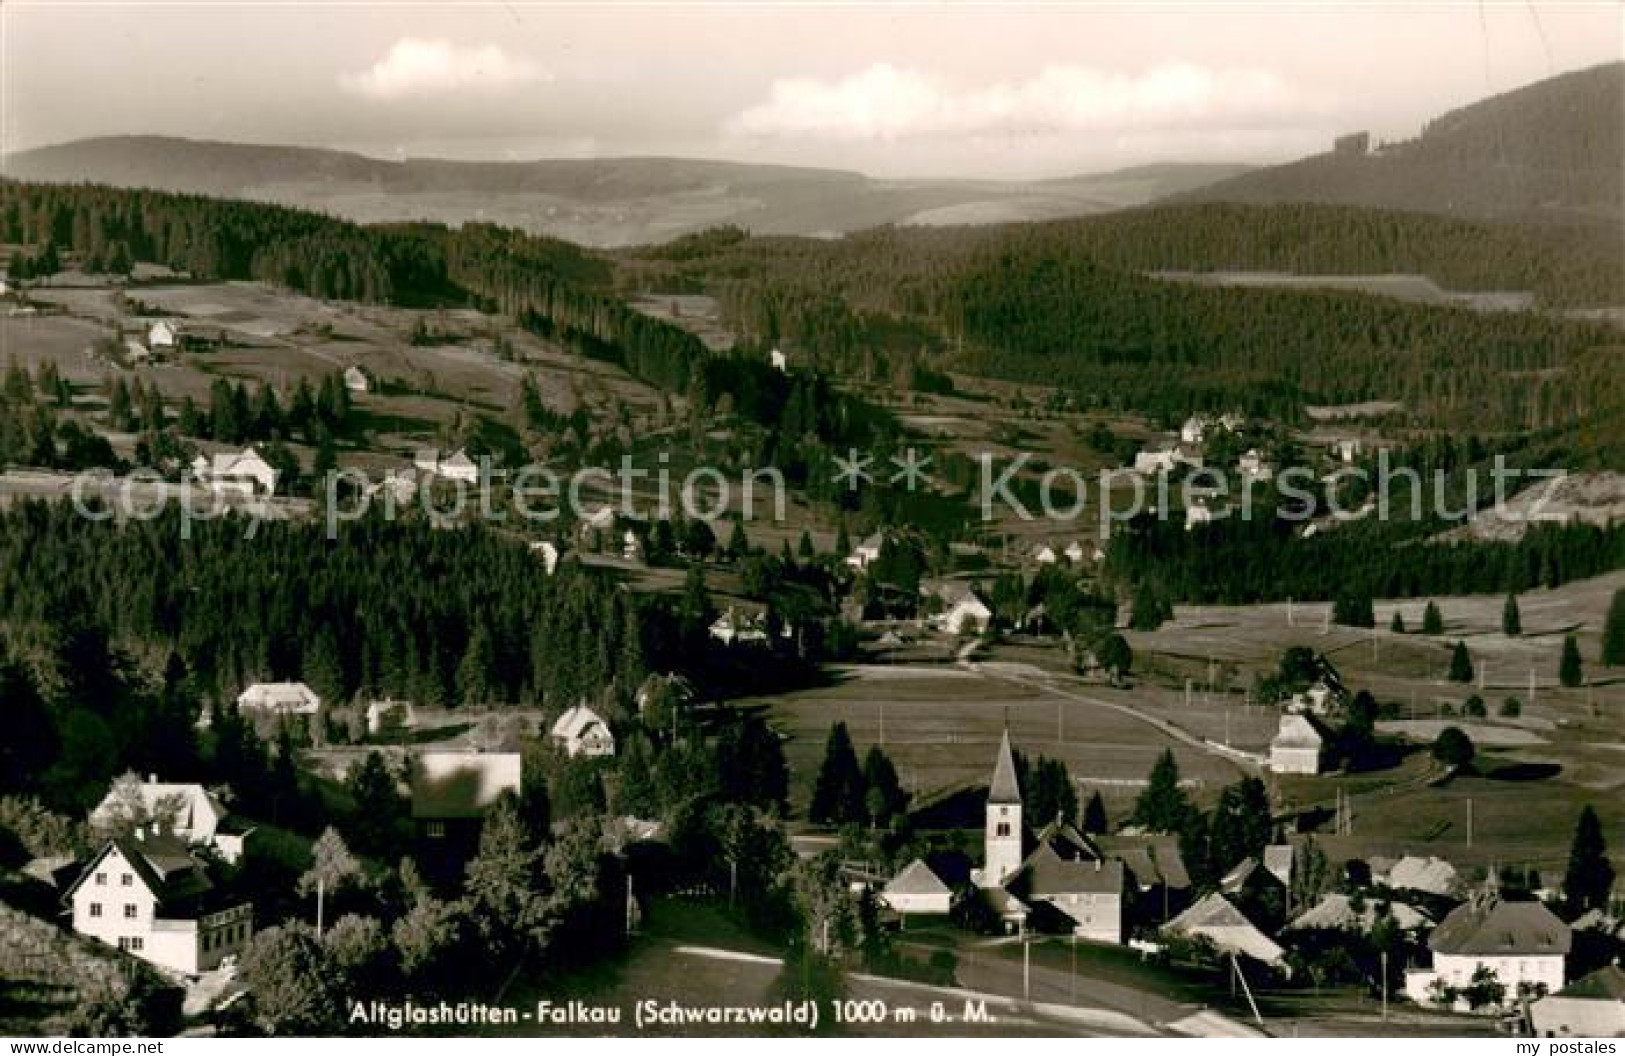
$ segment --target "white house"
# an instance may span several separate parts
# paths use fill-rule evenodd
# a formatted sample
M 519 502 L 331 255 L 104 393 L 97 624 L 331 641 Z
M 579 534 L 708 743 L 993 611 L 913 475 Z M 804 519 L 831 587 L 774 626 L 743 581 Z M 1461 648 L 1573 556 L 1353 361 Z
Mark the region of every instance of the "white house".
M 621 555 L 624 560 L 638 562 L 644 560 L 644 544 L 635 531 L 627 527 L 622 533 Z
M 239 711 L 274 712 L 284 714 L 314 715 L 318 712 L 321 702 L 317 694 L 302 682 L 280 682 L 276 683 L 256 683 L 247 687 L 237 698 Z
M 178 349 L 182 335 L 182 330 L 178 323 L 167 320 L 158 320 L 149 327 L 147 343 L 149 347 L 155 351 L 172 352 Z
M 1213 509 L 1204 502 L 1194 502 L 1185 509 L 1185 527 L 1187 531 L 1193 530 L 1197 527 L 1213 523 L 1216 518 Z
M 1077 564 L 1081 563 L 1086 556 L 1086 552 L 1080 541 L 1074 540 L 1063 551 L 1065 557 L 1070 563 Z
M 964 592 L 939 618 L 939 626 L 949 634 L 980 633 L 986 630 L 993 615 L 992 610 L 975 590 Z
M 1349 895 L 1333 891 L 1323 896 L 1321 900 L 1286 925 L 1284 931 L 1342 931 L 1369 934 L 1381 915 L 1379 905 L 1403 933 L 1415 934 L 1432 927 L 1433 921 L 1427 914 L 1401 901 L 1381 904 L 1375 899 L 1365 899 L 1358 909 Z
M 1177 463 L 1178 457 L 1176 449 L 1166 447 L 1157 449 L 1145 449 L 1136 454 L 1133 468 L 1136 473 L 1145 476 L 1154 476 L 1171 472 Z
M 923 859 L 916 858 L 886 884 L 880 895 L 880 901 L 900 915 L 926 914 L 947 915 L 951 909 L 952 891 Z
M 1278 732 L 1270 743 L 1269 766 L 1274 773 L 1303 774 L 1320 774 L 1327 742 L 1327 731 L 1308 715 L 1296 713 L 1284 713 L 1281 718 Z
M 1033 551 L 1033 562 L 1043 565 L 1054 565 L 1058 563 L 1060 558 L 1054 547 L 1048 544 L 1042 544 Z
M 580 703 L 564 712 L 554 724 L 551 731 L 552 740 L 571 757 L 583 756 L 591 758 L 613 756 L 615 752 L 614 738 L 606 722 L 588 707 Z
M 1615 1038 L 1625 1037 L 1625 971 L 1616 963 L 1600 968 L 1561 990 L 1533 1002 L 1530 1011 L 1534 1035 L 1544 1037 Z
M 1180 439 L 1182 443 L 1191 444 L 1199 444 L 1203 442 L 1209 429 L 1212 424 L 1212 420 L 1206 416 L 1198 415 L 1192 415 L 1182 425 L 1180 431 Z
M 775 347 L 770 352 L 770 363 L 773 368 L 783 373 L 788 373 L 788 359 L 785 353 Z
M 1505 990 L 1505 1002 L 1516 1001 L 1521 985 L 1543 995 L 1562 991 L 1565 981 L 1565 962 L 1572 943 L 1571 929 L 1540 902 L 1512 902 L 1491 893 L 1479 893 L 1447 915 L 1429 937 L 1428 944 L 1432 954 L 1432 969 L 1406 972 L 1405 994 L 1420 1004 L 1434 1003 L 1441 987 L 1458 991 L 1468 988 L 1481 967 L 1492 971 Z
M 241 859 L 245 840 L 251 829 L 229 819 L 230 813 L 218 798 L 200 784 L 160 782 L 153 775 L 144 780 L 132 774 L 113 783 L 108 793 L 89 815 L 89 823 L 97 832 L 112 833 L 131 826 L 149 827 L 154 831 L 172 835 L 190 848 L 212 848 L 225 862 L 234 863 Z
M 1123 938 L 1124 862 L 1116 859 L 1109 860 L 1072 826 L 1056 821 L 1038 835 L 1036 847 L 1006 887 L 1028 906 L 1047 905 L 1071 922 L 1073 935 L 1098 942 L 1121 943 Z
M 126 338 L 125 343 L 125 359 L 132 365 L 142 364 L 150 362 L 153 358 L 152 352 L 137 338 Z
M 250 497 L 270 495 L 275 489 L 278 472 L 251 446 L 239 452 L 217 452 L 207 458 L 201 455 L 193 460 L 192 469 L 195 478 L 217 494 L 229 494 Z
M 178 838 L 144 831 L 107 841 L 64 896 L 72 908 L 72 929 L 173 973 L 192 976 L 217 968 L 225 957 L 238 955 L 248 944 L 253 932 L 252 904 L 228 897 L 215 888 L 200 863 Z
M 343 379 L 346 389 L 353 393 L 364 394 L 370 391 L 370 380 L 366 372 L 359 367 L 353 365 L 346 368 L 343 373 Z
M 857 544 L 845 560 L 848 565 L 860 571 L 866 569 L 870 563 L 878 559 L 885 540 L 884 532 L 875 532 Z
M 1353 463 L 1364 451 L 1363 441 L 1358 438 L 1344 438 L 1335 440 L 1332 446 L 1336 457 L 1345 464 Z

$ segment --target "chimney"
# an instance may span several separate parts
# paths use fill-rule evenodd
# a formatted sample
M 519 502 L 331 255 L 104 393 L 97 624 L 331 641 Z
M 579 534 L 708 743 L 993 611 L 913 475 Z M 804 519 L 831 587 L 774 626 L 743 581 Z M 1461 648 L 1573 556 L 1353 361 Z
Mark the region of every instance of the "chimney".
M 156 784 L 158 779 L 156 774 L 149 773 L 147 778 L 148 784 Z

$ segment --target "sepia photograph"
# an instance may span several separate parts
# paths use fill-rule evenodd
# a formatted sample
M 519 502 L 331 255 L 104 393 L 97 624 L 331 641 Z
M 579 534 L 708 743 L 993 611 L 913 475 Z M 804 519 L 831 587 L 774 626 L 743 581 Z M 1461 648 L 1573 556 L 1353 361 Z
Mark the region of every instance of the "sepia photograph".
M 13 1055 L 160 1056 L 207 1043 L 534 1046 L 534 1039 L 1090 1039 L 1109 1053 L 1185 1040 L 1345 1047 L 1387 1037 L 1522 1056 L 1619 1056 L 1625 1018 L 1625 15 L 1617 0 L 945 0 L 0 0 L 0 1035 Z

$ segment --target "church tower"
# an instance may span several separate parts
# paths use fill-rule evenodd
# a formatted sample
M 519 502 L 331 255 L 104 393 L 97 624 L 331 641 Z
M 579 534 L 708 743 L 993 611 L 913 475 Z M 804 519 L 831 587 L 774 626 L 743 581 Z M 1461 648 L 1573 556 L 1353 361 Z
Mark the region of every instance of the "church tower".
M 1007 727 L 1002 734 L 986 808 L 985 847 L 985 865 L 975 878 L 977 885 L 983 888 L 1002 887 L 1020 868 L 1022 861 L 1022 805 Z

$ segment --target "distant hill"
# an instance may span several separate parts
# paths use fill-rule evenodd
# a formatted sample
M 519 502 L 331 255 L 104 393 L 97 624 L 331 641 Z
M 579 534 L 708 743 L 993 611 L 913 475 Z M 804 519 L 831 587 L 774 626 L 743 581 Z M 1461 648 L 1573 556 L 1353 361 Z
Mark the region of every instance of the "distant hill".
M 1247 171 L 1247 166 L 1169 164 L 1046 181 L 880 180 L 836 170 L 668 158 L 470 162 L 427 159 L 387 160 L 325 149 L 237 144 L 151 136 L 125 136 L 89 139 L 18 153 L 6 159 L 4 175 L 26 180 L 100 183 L 257 200 L 315 209 L 360 222 L 430 219 L 455 224 L 477 218 L 598 247 L 653 243 L 721 224 L 735 224 L 763 234 L 829 235 L 885 224 L 937 225 L 1070 218 L 1134 206 Z
M 1611 230 L 1617 245 L 1617 227 L 1625 217 L 1625 63 L 1614 63 L 1553 77 L 1450 112 L 1428 123 L 1417 139 L 1363 149 L 1362 137 L 1348 137 L 1340 149 L 1288 164 L 1260 169 L 1172 196 L 1181 201 L 1256 203 L 1306 202 L 1368 206 L 1485 219 L 1535 220 Z

